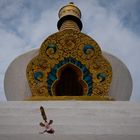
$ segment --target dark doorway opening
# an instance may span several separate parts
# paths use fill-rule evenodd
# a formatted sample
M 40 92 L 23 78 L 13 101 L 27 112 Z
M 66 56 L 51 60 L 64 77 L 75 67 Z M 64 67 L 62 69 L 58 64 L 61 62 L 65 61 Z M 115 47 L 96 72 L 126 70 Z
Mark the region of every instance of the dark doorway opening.
M 61 70 L 59 75 L 59 79 L 56 83 L 54 87 L 55 87 L 55 95 L 58 96 L 82 96 L 83 94 L 83 87 L 81 83 L 81 82 L 80 78 L 81 79 L 80 75 L 82 75 L 80 69 L 78 69 L 78 68 L 74 66 L 69 65 L 67 66 L 66 66 Z

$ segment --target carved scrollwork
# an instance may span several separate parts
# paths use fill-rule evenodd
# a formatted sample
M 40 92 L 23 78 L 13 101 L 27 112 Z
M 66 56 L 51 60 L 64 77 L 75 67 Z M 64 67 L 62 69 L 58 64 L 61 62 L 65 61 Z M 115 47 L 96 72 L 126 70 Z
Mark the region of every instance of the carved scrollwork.
M 94 52 L 94 47 L 90 45 L 85 45 L 83 48 L 83 52 L 87 55 L 91 54 L 91 52 Z
M 34 73 L 34 79 L 39 82 L 42 82 L 43 80 L 43 73 L 40 71 L 38 71 Z
M 100 82 L 106 81 L 105 80 L 107 76 L 105 73 L 98 73 L 97 76 L 97 80 L 98 78 Z
M 57 50 L 57 46 L 54 44 L 48 44 L 48 47 L 46 49 L 46 55 L 50 58 L 55 58 L 54 55 L 55 54 Z

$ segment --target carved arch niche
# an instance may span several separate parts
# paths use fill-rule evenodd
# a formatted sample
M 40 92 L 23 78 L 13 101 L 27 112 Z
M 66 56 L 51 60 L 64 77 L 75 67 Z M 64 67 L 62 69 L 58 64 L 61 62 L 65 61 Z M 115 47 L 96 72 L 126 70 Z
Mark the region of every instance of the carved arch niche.
M 57 96 L 82 96 L 86 93 L 88 88 L 86 83 L 83 80 L 83 74 L 81 70 L 79 68 L 72 64 L 68 64 L 66 65 L 65 65 L 58 70 L 57 75 L 58 79 L 54 84 L 52 88 L 53 90 L 53 94 Z

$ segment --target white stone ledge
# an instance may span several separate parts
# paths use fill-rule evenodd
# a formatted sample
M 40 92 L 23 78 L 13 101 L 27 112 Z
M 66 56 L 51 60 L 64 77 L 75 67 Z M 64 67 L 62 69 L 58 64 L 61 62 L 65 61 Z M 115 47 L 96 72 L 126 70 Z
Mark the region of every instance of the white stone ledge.
M 45 140 L 43 139 L 52 140 L 84 140 L 98 140 L 102 139 L 107 140 L 125 140 L 123 139 L 132 140 L 140 140 L 140 103 L 133 102 L 111 101 L 106 102 L 102 101 L 42 101 L 37 101 L 31 102 L 19 101 L 17 102 L 11 101 L 9 102 L 0 102 L 0 140 L 8 140 L 6 139 L 14 140 L 18 139 L 23 140 L 27 139 L 32 140 L 39 140 L 37 139 Z M 53 119 L 54 121 L 52 126 L 56 132 L 54 135 L 44 134 L 46 135 L 39 135 L 38 133 L 43 130 L 39 125 L 42 120 L 39 109 L 41 105 L 44 107 L 48 116 L 48 119 Z

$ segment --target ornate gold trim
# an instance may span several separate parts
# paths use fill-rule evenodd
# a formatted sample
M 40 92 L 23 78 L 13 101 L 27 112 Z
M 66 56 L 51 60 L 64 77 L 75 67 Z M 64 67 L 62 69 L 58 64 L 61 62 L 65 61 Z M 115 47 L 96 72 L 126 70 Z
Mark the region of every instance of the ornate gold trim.
M 54 101 L 59 100 L 57 101 L 70 100 L 74 100 L 89 101 L 114 101 L 114 99 L 108 96 L 47 96 L 49 97 L 43 96 L 36 96 L 32 97 L 25 100 L 32 101 L 39 101 L 37 100 L 43 101 L 47 101 L 45 100 L 50 101 L 48 100 Z

